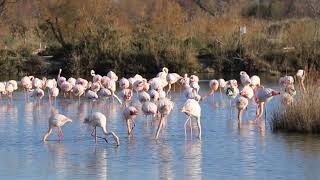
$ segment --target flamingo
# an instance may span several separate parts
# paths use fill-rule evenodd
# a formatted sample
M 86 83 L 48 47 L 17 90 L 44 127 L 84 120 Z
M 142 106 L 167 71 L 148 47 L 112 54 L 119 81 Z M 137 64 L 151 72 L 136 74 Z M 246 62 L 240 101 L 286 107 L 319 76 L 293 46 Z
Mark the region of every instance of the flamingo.
M 248 99 L 248 100 L 252 99 L 254 95 L 254 91 L 250 85 L 246 85 L 246 87 L 245 85 L 241 91 L 240 90 L 240 95 Z
M 245 71 L 241 71 L 240 74 L 240 79 L 243 86 L 245 86 L 251 84 L 251 80 L 249 76 Z
M 300 69 L 299 69 L 296 74 L 296 76 L 300 86 L 300 89 L 301 87 L 304 93 L 306 91 L 305 87 L 304 82 L 306 75 L 304 70 Z
M 66 78 L 61 76 L 62 69 L 59 69 L 59 71 L 57 79 L 57 83 L 60 88 L 61 88 L 62 83 L 66 81 Z
M 35 80 L 34 78 L 32 82 L 33 88 L 37 89 L 35 88 L 42 88 L 42 84 L 43 86 L 42 81 L 43 80 L 38 79 L 40 78 L 35 78 Z
M 184 88 L 185 88 L 189 87 L 190 83 L 190 77 L 189 79 L 188 74 L 184 74 L 184 76 L 181 80 L 180 78 L 180 82 Z
M 163 98 L 159 100 L 158 105 L 158 110 L 160 114 L 161 115 L 159 124 L 157 130 L 156 134 L 155 139 L 158 139 L 159 137 L 160 132 L 162 127 L 164 126 L 165 122 L 165 117 L 166 119 L 168 115 L 169 115 L 173 108 L 173 102 L 166 98 Z
M 29 76 L 25 76 L 21 79 L 21 83 L 23 88 L 25 92 L 25 98 L 29 97 L 28 96 L 28 92 L 32 89 L 32 81 L 30 77 Z
M 141 104 L 142 103 L 143 103 L 147 101 L 150 101 L 151 97 L 150 96 L 147 92 L 143 91 L 141 92 L 140 92 L 138 97 Z
M 92 91 L 97 92 L 100 90 L 101 86 L 99 82 L 96 82 L 92 83 L 92 84 L 90 88 Z
M 40 101 L 44 96 L 44 91 L 42 89 L 38 88 L 34 89 L 31 91 L 31 92 L 30 96 L 37 99 L 37 100 L 40 105 Z
M 76 81 L 76 86 L 78 84 L 83 86 L 85 90 L 88 88 L 88 81 L 82 78 L 78 78 Z
M 134 127 L 135 127 L 134 119 L 138 114 L 138 110 L 133 106 L 128 106 L 130 107 L 126 107 L 123 111 L 123 114 L 126 121 L 127 122 L 128 134 L 130 136 Z
M 118 80 L 118 76 L 112 71 L 109 71 L 107 74 L 108 77 L 112 80 L 116 82 Z
M 65 81 L 61 84 L 61 89 L 64 95 L 65 98 L 66 96 L 66 94 L 70 92 L 72 89 L 72 84 L 70 82 L 66 81 Z
M 75 97 L 78 97 L 79 102 L 80 102 L 80 98 L 85 92 L 85 88 L 80 84 L 76 84 L 73 88 L 73 90 L 72 91 Z
M 158 73 L 157 76 L 158 77 L 162 79 L 166 80 L 168 73 L 169 72 L 168 68 L 164 67 L 163 67 L 161 72 Z
M 208 93 L 209 96 L 212 96 L 210 95 L 214 96 L 214 92 L 218 90 L 219 86 L 219 81 L 214 79 L 209 81 L 209 85 L 210 91 Z
M 96 75 L 94 70 L 91 70 L 90 73 L 93 78 L 92 80 L 94 84 L 94 82 L 101 82 L 102 76 L 97 74 L 98 75 Z
M 4 82 L 0 82 L 0 101 L 2 98 L 2 94 L 6 94 L 6 83 Z
M 145 101 L 147 102 L 144 102 L 141 108 L 141 109 L 145 116 L 147 116 L 151 115 L 156 116 L 157 112 L 157 105 L 154 103 L 149 101 Z
M 110 90 L 106 88 L 101 88 L 99 92 L 99 96 L 103 98 L 107 98 L 112 96 L 112 94 Z
M 49 92 L 50 99 L 53 98 L 54 98 L 55 103 L 56 101 L 56 99 L 59 94 L 59 89 L 56 87 L 54 87 L 50 89 Z
M 7 82 L 5 85 L 5 93 L 7 94 L 8 98 L 10 101 L 11 102 L 12 102 L 13 96 L 14 88 L 13 84 Z
M 191 75 L 190 78 L 190 83 L 194 82 L 197 83 L 199 82 L 199 77 L 195 75 Z
M 76 84 L 76 79 L 72 77 L 71 77 L 67 80 L 72 86 L 73 88 Z
M 255 100 L 258 105 L 258 109 L 257 116 L 255 120 L 255 121 L 261 118 L 263 113 L 263 108 L 264 110 L 265 103 L 269 102 L 272 98 L 272 97 L 280 94 L 280 92 L 278 91 L 276 91 L 270 88 L 265 88 L 262 86 L 260 86 L 255 89 L 254 90 L 255 96 Z
M 167 74 L 166 80 L 167 80 L 169 86 L 167 91 L 167 95 L 169 93 L 171 89 L 171 85 L 172 85 L 174 86 L 174 90 L 175 92 L 175 88 L 174 84 L 180 80 L 182 78 L 179 74 L 175 73 L 171 73 Z
M 159 92 L 153 89 L 152 88 L 149 92 L 150 97 L 153 102 L 154 102 L 158 101 L 160 97 Z
M 260 77 L 256 75 L 253 75 L 250 79 L 251 81 L 251 85 L 253 86 L 253 90 L 254 89 L 262 84 L 260 82 Z
M 184 125 L 185 131 L 185 137 L 187 136 L 186 131 L 186 126 L 188 122 L 189 121 L 190 121 L 191 137 L 192 135 L 192 118 L 195 118 L 197 121 L 198 130 L 199 132 L 198 137 L 201 141 L 201 125 L 200 120 L 201 112 L 201 108 L 198 101 L 194 99 L 188 99 L 185 103 L 181 109 L 181 112 L 185 113 L 187 116 L 187 120 L 186 120 Z
M 106 128 L 107 121 L 106 120 L 106 116 L 100 112 L 96 112 L 88 116 L 84 119 L 84 123 L 87 124 L 89 124 L 92 128 L 93 126 L 93 132 L 92 130 L 91 136 L 95 137 L 95 141 L 97 144 L 97 138 L 100 138 L 106 140 L 104 141 L 108 142 L 106 138 L 108 137 L 106 136 L 112 135 L 117 146 L 121 145 L 118 137 L 113 131 L 108 132 Z M 105 138 L 99 137 L 97 135 L 96 127 L 101 127 L 103 132 L 106 137 Z
M 128 79 L 124 78 L 122 78 L 121 80 L 120 78 L 119 84 L 120 88 L 124 89 L 128 89 L 130 85 L 130 83 Z
M 51 115 L 48 121 L 49 121 L 49 127 L 47 132 L 44 136 L 42 140 L 43 140 L 43 142 L 47 141 L 48 136 L 52 133 L 53 128 L 57 128 L 58 130 L 58 141 L 61 141 L 62 135 L 63 137 L 63 132 L 61 128 L 64 125 L 69 122 L 71 122 L 73 121 L 69 118 L 63 115 L 58 113 L 56 110 L 52 110 L 51 113 Z
M 131 100 L 132 96 L 133 93 L 131 89 L 122 89 L 120 93 L 120 95 L 125 103 L 126 102 L 127 102 Z
M 237 96 L 236 101 L 236 106 L 238 110 L 238 127 L 241 128 L 242 124 L 242 117 L 243 111 L 247 108 L 248 104 L 248 100 L 245 96 L 244 98 L 241 94 L 241 96 Z

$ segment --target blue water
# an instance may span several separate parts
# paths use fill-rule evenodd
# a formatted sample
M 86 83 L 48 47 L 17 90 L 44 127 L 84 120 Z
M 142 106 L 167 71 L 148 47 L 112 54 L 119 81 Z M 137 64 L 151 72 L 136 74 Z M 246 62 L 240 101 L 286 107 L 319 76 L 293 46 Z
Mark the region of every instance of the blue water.
M 71 118 L 73 122 L 63 127 L 64 135 L 61 142 L 56 141 L 57 137 L 56 129 L 46 144 L 40 140 L 48 127 L 48 118 L 50 114 L 50 106 L 46 96 L 38 106 L 35 101 L 25 102 L 23 91 L 15 92 L 13 104 L 8 104 L 5 98 L 0 102 L 0 179 L 141 179 L 260 179 L 298 179 L 318 179 L 320 175 L 320 137 L 316 135 L 273 133 L 268 122 L 265 127 L 267 131 L 261 132 L 256 124 L 247 124 L 247 119 L 254 119 L 255 113 L 255 104 L 249 105 L 248 111 L 244 113 L 244 120 L 242 129 L 238 129 L 235 107 L 230 108 L 229 99 L 217 93 L 214 99 L 210 98 L 201 103 L 202 113 L 201 121 L 203 130 L 201 142 L 196 138 L 197 130 L 195 125 L 192 139 L 188 130 L 188 138 L 184 137 L 184 123 L 186 116 L 178 110 L 186 100 L 178 89 L 172 96 L 175 106 L 169 117 L 167 126 L 162 132 L 157 142 L 154 138 L 157 122 L 147 122 L 144 116 L 139 115 L 136 120 L 136 126 L 133 131 L 133 136 L 128 139 L 126 125 L 122 117 L 122 108 L 116 102 L 99 100 L 93 103 L 93 111 L 100 111 L 108 117 L 107 128 L 116 132 L 120 138 L 121 145 L 117 148 L 110 139 L 110 145 L 101 140 L 96 144 L 90 135 L 91 130 L 83 121 L 84 117 L 91 111 L 91 106 L 89 101 L 83 98 L 80 103 L 76 100 L 58 98 L 55 107 L 63 114 Z M 271 112 L 279 106 L 279 98 L 275 97 L 268 105 L 268 113 L 267 120 L 269 121 Z M 204 94 L 207 90 L 207 82 L 202 82 L 200 94 Z M 270 83 L 266 86 L 277 88 L 274 84 Z

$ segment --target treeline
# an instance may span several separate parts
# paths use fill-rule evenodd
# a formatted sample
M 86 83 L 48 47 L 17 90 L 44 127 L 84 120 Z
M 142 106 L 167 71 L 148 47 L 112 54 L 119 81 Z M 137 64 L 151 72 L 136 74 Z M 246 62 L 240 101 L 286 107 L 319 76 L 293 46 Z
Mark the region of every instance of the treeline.
M 94 69 L 101 74 L 111 70 L 125 74 L 130 73 L 151 73 L 159 71 L 160 67 L 167 66 L 171 71 L 182 72 L 226 72 L 243 70 L 252 71 L 266 71 L 283 72 L 311 66 L 319 68 L 318 58 L 320 57 L 319 28 L 320 3 L 316 0 L 213 0 L 90 0 L 83 1 L 73 0 L 50 0 L 46 1 L 36 0 L 0 0 L 0 74 L 24 74 L 28 73 L 47 74 L 54 73 L 61 67 L 70 74 L 88 74 L 90 69 Z M 246 27 L 246 33 L 240 33 L 240 27 Z M 53 56 L 50 60 L 42 56 Z

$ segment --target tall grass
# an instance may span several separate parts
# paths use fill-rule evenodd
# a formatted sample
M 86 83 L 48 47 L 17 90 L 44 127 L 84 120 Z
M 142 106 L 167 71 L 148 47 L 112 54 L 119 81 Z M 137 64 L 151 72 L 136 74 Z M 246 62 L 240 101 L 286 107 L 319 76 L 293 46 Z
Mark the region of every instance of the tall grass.
M 275 131 L 300 132 L 303 133 L 320 133 L 320 114 L 319 110 L 320 104 L 319 81 L 317 81 L 317 77 L 319 77 L 319 73 L 311 70 L 308 74 L 308 79 L 306 79 L 306 87 L 307 91 L 303 94 L 297 95 L 293 104 L 282 108 L 274 112 L 272 116 L 272 121 L 271 121 L 274 132 Z

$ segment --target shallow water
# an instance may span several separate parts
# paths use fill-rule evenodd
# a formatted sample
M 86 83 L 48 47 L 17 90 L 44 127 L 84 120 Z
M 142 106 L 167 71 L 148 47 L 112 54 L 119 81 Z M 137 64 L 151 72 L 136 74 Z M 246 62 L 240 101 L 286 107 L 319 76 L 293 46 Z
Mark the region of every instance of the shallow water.
M 244 113 L 244 120 L 242 129 L 238 130 L 235 107 L 230 108 L 229 101 L 226 97 L 217 93 L 213 101 L 211 97 L 201 103 L 203 135 L 200 142 L 196 137 L 197 131 L 195 126 L 192 139 L 189 130 L 187 140 L 184 135 L 184 123 L 186 116 L 178 110 L 186 100 L 179 90 L 171 95 L 176 106 L 169 116 L 167 126 L 161 133 L 160 140 L 156 141 L 154 138 L 157 122 L 151 124 L 141 115 L 137 117 L 133 137 L 128 139 L 126 125 L 122 118 L 122 112 L 120 106 L 115 102 L 97 101 L 93 103 L 93 111 L 103 112 L 108 118 L 107 128 L 116 132 L 120 138 L 121 144 L 118 148 L 112 144 L 108 144 L 101 140 L 96 144 L 90 135 L 91 129 L 82 123 L 84 118 L 91 110 L 90 102 L 82 98 L 80 103 L 76 100 L 58 98 L 55 107 L 63 114 L 71 118 L 73 122 L 63 127 L 64 135 L 61 143 L 57 142 L 56 129 L 49 138 L 50 142 L 42 143 L 41 139 L 48 126 L 48 118 L 50 114 L 50 106 L 46 96 L 42 101 L 40 106 L 32 101 L 26 103 L 23 92 L 19 91 L 14 94 L 14 102 L 10 106 L 4 98 L 0 105 L 0 179 L 105 179 L 235 179 L 317 179 L 320 175 L 320 136 L 295 134 L 272 133 L 267 122 L 265 133 L 261 133 L 255 124 L 246 124 L 248 119 L 253 119 L 255 115 L 255 105 L 249 105 L 248 111 Z M 279 100 L 276 96 L 268 105 L 268 120 L 272 110 L 279 107 Z M 201 95 L 207 91 L 207 82 L 201 82 Z M 274 84 L 270 83 L 266 86 L 277 88 Z

